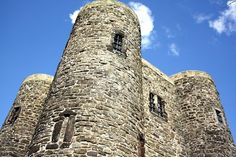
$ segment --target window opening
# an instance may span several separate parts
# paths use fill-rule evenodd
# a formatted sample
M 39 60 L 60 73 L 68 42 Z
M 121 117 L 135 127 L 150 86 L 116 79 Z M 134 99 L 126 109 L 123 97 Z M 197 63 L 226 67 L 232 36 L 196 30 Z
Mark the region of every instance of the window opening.
M 21 109 L 21 107 L 14 107 L 8 119 L 8 122 L 6 123 L 11 124 L 13 125 L 16 121 L 19 116 Z
M 113 45 L 113 49 L 121 53 L 122 49 L 123 39 L 123 35 L 119 34 L 115 34 L 114 39 Z
M 150 111 L 154 111 L 155 109 L 154 98 L 154 94 L 152 93 L 149 94 L 150 107 Z
M 61 120 L 54 125 L 53 133 L 52 134 L 52 143 L 54 144 L 48 144 L 46 148 L 51 149 L 57 149 L 58 147 L 58 145 L 56 144 L 60 139 L 60 134 L 63 129 L 61 128 L 64 126 L 66 126 L 63 140 L 63 143 L 62 143 L 60 148 L 68 148 L 70 146 L 72 138 L 73 138 L 74 133 L 75 115 L 76 115 L 73 111 L 69 110 L 67 110 L 60 114 Z
M 62 126 L 63 121 L 59 121 L 61 122 L 57 122 L 54 127 L 54 129 L 52 135 L 52 142 L 54 143 L 58 142 L 60 133 Z
M 150 112 L 153 112 L 161 116 L 162 117 L 166 118 L 167 116 L 167 114 L 165 110 L 165 103 L 162 98 L 157 95 L 153 93 L 150 93 L 149 96 L 149 106 Z
M 223 119 L 221 111 L 217 109 L 215 109 L 217 118 L 219 123 L 223 123 Z

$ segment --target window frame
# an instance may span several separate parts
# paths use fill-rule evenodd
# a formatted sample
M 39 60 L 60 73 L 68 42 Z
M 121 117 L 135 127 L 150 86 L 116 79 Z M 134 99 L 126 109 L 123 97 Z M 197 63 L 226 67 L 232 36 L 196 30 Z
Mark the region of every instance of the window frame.
M 217 108 L 214 108 L 215 117 L 218 124 L 220 124 L 225 125 L 225 120 L 222 110 Z
M 122 53 L 123 39 L 124 41 L 123 37 L 124 38 L 123 34 L 119 33 L 116 33 L 113 40 L 114 40 L 113 43 L 113 49 L 118 52 Z
M 61 148 L 59 149 L 69 148 L 70 146 L 71 145 L 75 130 L 75 120 L 76 114 L 74 111 L 67 109 L 66 110 L 59 114 L 60 120 L 54 124 L 51 137 L 50 143 L 46 145 L 46 149 L 56 149 Z M 62 128 L 66 128 L 63 130 L 62 130 Z M 65 131 L 63 132 L 61 131 Z
M 155 113 L 154 114 L 159 116 L 160 117 L 165 119 L 166 121 L 168 117 L 166 111 L 166 103 L 163 99 L 163 98 L 153 92 L 149 92 L 149 110 L 151 113 Z M 156 100 L 155 102 L 155 98 L 156 96 Z M 155 103 L 156 101 L 156 105 Z
M 107 49 L 112 52 L 116 54 L 120 57 L 123 58 L 127 58 L 127 38 L 126 34 L 122 31 L 118 29 L 114 29 L 112 32 L 111 36 L 111 40 L 110 45 L 107 45 Z M 117 35 L 121 37 L 122 37 L 121 45 L 118 46 L 120 46 L 120 50 L 119 51 L 116 47 L 115 49 L 116 42 L 115 39 Z

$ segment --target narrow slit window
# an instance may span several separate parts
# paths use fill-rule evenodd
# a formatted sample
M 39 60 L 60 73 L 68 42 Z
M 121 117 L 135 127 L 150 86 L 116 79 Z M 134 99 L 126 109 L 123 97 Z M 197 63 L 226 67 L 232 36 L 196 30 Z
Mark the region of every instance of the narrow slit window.
M 222 114 L 220 110 L 216 109 L 215 109 L 218 122 L 223 124 L 224 123 Z
M 19 116 L 21 109 L 21 107 L 14 107 L 9 117 L 7 122 L 8 124 L 12 124 L 13 125 L 16 121 Z
M 75 118 L 76 113 L 70 110 L 67 110 L 60 114 L 60 116 L 62 120 L 58 121 L 54 126 L 54 128 L 52 134 L 52 143 L 47 145 L 46 149 L 57 149 L 59 147 L 58 142 L 62 141 L 63 142 L 60 147 L 61 148 L 68 148 L 70 145 L 74 134 L 74 130 Z M 66 131 L 63 133 L 63 137 L 64 137 L 62 140 L 61 133 L 62 131 Z M 63 129 L 65 126 L 65 130 Z
M 120 54 L 122 51 L 123 39 L 123 35 L 121 34 L 115 34 L 114 39 L 113 45 L 113 49 L 119 52 Z
M 70 116 L 67 124 L 66 131 L 64 137 L 64 142 L 71 142 L 72 136 L 73 138 L 74 129 L 75 117 L 74 116 Z
M 60 133 L 62 126 L 63 121 L 60 121 L 56 123 L 54 127 L 54 129 L 52 135 L 52 142 L 54 143 L 58 142 Z

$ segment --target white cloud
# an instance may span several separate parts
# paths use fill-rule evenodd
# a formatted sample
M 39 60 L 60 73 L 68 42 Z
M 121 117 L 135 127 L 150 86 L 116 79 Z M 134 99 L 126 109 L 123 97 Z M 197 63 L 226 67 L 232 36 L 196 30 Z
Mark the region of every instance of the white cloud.
M 179 50 L 176 44 L 175 43 L 171 43 L 169 46 L 169 50 L 168 53 L 173 56 L 179 56 L 180 55 Z
M 234 0 L 229 0 L 227 3 L 228 8 L 222 12 L 221 11 L 221 15 L 216 19 L 212 21 L 209 21 L 209 27 L 214 29 L 220 34 L 224 33 L 229 34 L 236 32 L 236 1 Z
M 209 20 L 211 17 L 211 15 L 201 14 L 197 14 L 199 15 L 194 15 L 193 17 L 196 21 L 196 23 L 200 23 L 199 24 L 204 22 L 205 21 Z
M 139 19 L 141 27 L 142 43 L 143 48 L 149 48 L 152 42 L 152 38 L 154 26 L 154 19 L 153 19 L 151 10 L 148 7 L 141 3 L 135 2 L 129 2 L 129 5 L 134 11 L 137 15 Z
M 79 9 L 74 11 L 73 13 L 69 14 L 70 20 L 71 18 L 71 23 L 74 24 L 79 13 L 82 7 Z
M 152 43 L 153 35 L 154 23 L 154 19 L 153 19 L 151 10 L 148 7 L 141 3 L 135 2 L 129 2 L 130 7 L 132 8 L 137 15 L 139 19 L 141 27 L 142 43 L 142 47 L 145 48 L 149 48 Z M 74 11 L 73 13 L 69 14 L 70 20 L 71 18 L 71 23 L 74 24 L 78 15 L 79 11 L 80 13 L 81 8 L 79 9 Z

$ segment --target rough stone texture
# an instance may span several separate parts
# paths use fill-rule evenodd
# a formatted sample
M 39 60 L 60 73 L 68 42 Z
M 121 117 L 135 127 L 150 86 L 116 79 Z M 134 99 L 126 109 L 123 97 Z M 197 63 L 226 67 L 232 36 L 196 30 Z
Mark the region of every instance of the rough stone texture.
M 175 120 L 179 112 L 177 112 L 177 107 L 175 101 L 176 97 L 175 96 L 175 87 L 173 81 L 164 74 L 147 62 L 147 61 L 143 60 L 143 97 L 144 101 L 143 105 L 144 109 L 144 132 L 146 141 L 145 145 L 146 151 L 146 157 L 158 156 L 169 157 L 184 156 L 188 156 L 181 151 L 184 149 L 183 139 L 178 133 Z M 166 102 L 165 107 L 167 114 L 167 118 L 164 118 L 154 113 L 149 111 L 149 94 L 150 92 L 154 93 L 158 95 Z
M 220 102 L 218 93 L 211 77 L 207 74 L 203 72 L 195 71 L 188 71 L 171 76 L 176 86 L 176 92 L 177 96 L 176 103 L 177 107 L 180 109 L 181 113 L 178 118 L 181 130 L 186 143 L 186 148 L 189 148 L 189 150 L 184 150 L 192 157 L 231 157 L 234 155 L 231 155 L 233 140 L 230 131 L 228 127 L 223 108 Z M 216 109 L 220 111 L 222 114 L 223 123 L 220 123 L 217 117 L 216 113 Z
M 136 15 L 127 6 L 114 0 L 97 0 L 87 5 L 80 11 L 65 49 L 52 84 L 36 129 L 27 153 L 15 154 L 11 156 L 54 157 L 235 157 L 236 151 L 215 86 L 210 76 L 204 72 L 188 71 L 169 77 L 140 57 L 141 36 L 139 23 Z M 0 147 L 2 154 L 19 150 L 22 145 L 15 145 L 7 138 L 16 136 L 25 137 L 23 132 L 12 133 L 8 130 L 0 134 L 0 142 L 8 141 L 11 151 L 6 147 Z M 21 90 L 22 101 L 33 102 L 26 92 L 28 88 L 24 85 L 30 82 L 36 83 L 37 77 L 30 77 L 24 83 Z M 153 110 L 150 100 L 150 93 L 155 94 L 155 104 L 162 103 L 166 107 Z M 123 38 L 121 46 L 114 50 L 114 37 L 118 34 Z M 22 119 L 21 126 L 28 126 L 29 119 Z M 14 125 L 18 124 L 21 118 L 19 116 Z M 10 116 L 11 121 L 15 121 L 15 116 Z M 39 96 L 33 92 L 30 96 Z M 16 107 L 15 112 L 17 116 L 18 111 Z M 46 89 L 43 83 L 41 88 Z M 33 120 L 36 125 L 37 119 Z M 23 115 L 32 114 L 29 112 Z
M 138 135 L 141 131 L 142 97 L 142 64 L 140 54 L 140 48 L 141 40 L 139 23 L 136 15 L 126 6 L 121 3 L 114 1 L 95 1 L 90 4 L 86 5 L 80 12 L 71 34 L 70 38 L 66 47 L 51 88 L 48 100 L 45 105 L 45 109 L 37 127 L 35 136 L 32 143 L 32 149 L 36 146 L 40 146 L 40 150 L 28 155 L 35 156 L 42 156 L 46 155 L 51 157 L 74 156 L 124 156 L 128 157 L 133 156 L 138 156 L 137 146 L 138 148 Z M 123 46 L 123 51 L 127 55 L 120 55 L 114 52 L 112 46 L 112 41 L 116 32 L 120 32 L 124 35 Z M 73 123 L 75 129 L 70 143 L 64 148 L 67 131 L 66 126 Z M 75 122 L 69 122 L 69 118 L 60 116 L 66 109 L 75 112 Z M 60 138 L 56 141 L 51 138 L 55 125 Z M 64 121 L 61 127 L 56 124 L 60 121 Z
M 32 75 L 25 79 L 21 87 L 10 112 L 6 119 L 4 124 L 0 132 L 0 157 L 8 156 L 7 157 L 11 156 L 15 157 L 24 156 L 26 153 L 28 146 L 29 145 L 33 135 L 37 122 L 42 110 L 44 102 L 48 93 L 50 85 L 52 81 L 52 77 L 47 75 L 41 74 L 35 74 L 37 75 Z M 18 108 L 17 114 L 13 117 L 16 108 Z M 10 120 L 15 116 L 14 120 Z

